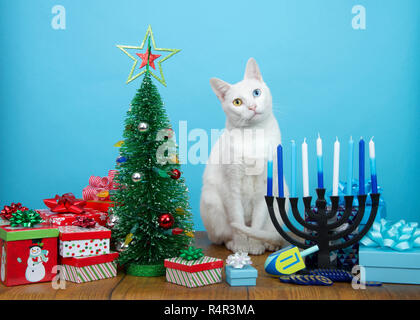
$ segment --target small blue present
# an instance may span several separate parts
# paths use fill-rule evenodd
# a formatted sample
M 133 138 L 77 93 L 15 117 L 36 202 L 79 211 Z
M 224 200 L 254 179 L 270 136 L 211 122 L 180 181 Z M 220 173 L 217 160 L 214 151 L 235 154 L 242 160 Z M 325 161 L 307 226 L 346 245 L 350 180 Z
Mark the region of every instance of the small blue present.
M 253 267 L 251 266 L 252 262 L 250 258 L 247 253 L 238 252 L 234 254 L 227 257 L 225 270 L 226 274 L 226 279 L 227 283 L 231 286 L 256 286 L 256 279 L 258 275 L 258 271 Z
M 253 267 L 249 265 L 247 265 L 242 268 L 235 268 L 231 266 L 227 265 L 225 268 L 226 274 L 226 279 L 227 283 L 231 286 L 255 286 L 256 284 L 256 279 L 258 275 L 258 270 Z
M 377 281 L 389 283 L 397 283 L 420 284 L 420 230 L 417 222 L 407 223 L 403 220 L 393 223 L 381 219 L 379 223 L 375 222 L 366 236 L 360 241 L 359 256 L 359 265 L 362 266 L 361 271 L 366 281 Z

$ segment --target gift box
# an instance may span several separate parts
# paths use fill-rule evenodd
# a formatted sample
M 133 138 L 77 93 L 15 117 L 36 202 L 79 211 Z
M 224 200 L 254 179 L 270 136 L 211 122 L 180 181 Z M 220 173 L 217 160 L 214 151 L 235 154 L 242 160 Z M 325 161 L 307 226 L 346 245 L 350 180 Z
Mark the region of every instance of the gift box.
M 108 212 L 109 208 L 113 206 L 113 202 L 109 200 L 111 193 L 117 189 L 117 184 L 113 180 L 118 171 L 109 169 L 108 176 L 104 177 L 96 176 L 91 176 L 89 179 L 89 185 L 83 189 L 82 194 L 83 194 L 83 198 L 86 202 L 86 207 L 90 208 L 104 212 Z
M 164 264 L 166 268 L 166 280 L 169 282 L 188 287 L 190 288 L 208 285 L 221 282 L 222 280 L 222 270 L 224 262 L 220 259 L 204 256 L 195 260 L 187 260 L 180 257 L 165 259 Z
M 363 272 L 366 281 L 378 281 L 386 283 L 417 284 L 420 284 L 420 248 L 412 249 L 408 251 L 398 251 L 388 248 L 375 248 L 360 246 L 359 251 L 359 263 L 361 267 L 362 277 L 363 279 Z
M 114 202 L 113 201 L 109 201 L 91 200 L 86 200 L 86 204 L 85 208 L 87 208 L 96 210 L 100 212 L 107 213 L 109 209 L 109 208 L 114 206 Z
M 25 284 L 51 281 L 55 275 L 52 268 L 57 265 L 57 239 L 59 232 L 57 228 L 46 225 L 40 225 L 31 228 L 4 226 L 0 226 L 0 243 L 1 251 L 0 255 L 1 263 L 0 278 L 2 283 L 7 286 L 11 286 Z
M 360 241 L 359 256 L 359 264 L 364 267 L 361 270 L 364 274 L 366 281 L 376 281 L 394 283 L 420 284 L 420 230 L 417 222 L 406 223 L 403 219 L 395 223 L 381 219 L 379 223 L 375 222 L 372 226 L 367 235 Z
M 229 265 L 225 267 L 226 279 L 227 283 L 231 286 L 256 286 L 256 279 L 258 275 L 258 270 L 253 267 L 249 265 L 244 266 L 241 268 L 235 268 Z
M 55 226 L 67 226 L 72 225 L 75 220 L 79 216 L 90 218 L 94 220 L 101 226 L 105 226 L 108 217 L 108 213 L 84 207 L 84 212 L 80 214 L 70 213 L 58 213 L 54 212 L 49 209 L 37 209 L 36 211 L 40 214 L 44 221 L 51 224 Z
M 0 226 L 3 226 L 10 225 L 10 222 L 7 220 L 0 217 Z
M 59 238 L 60 242 L 59 247 L 59 254 L 63 257 L 76 257 L 96 255 L 108 254 L 110 245 L 111 230 L 101 226 L 97 226 L 93 228 L 85 228 L 77 226 L 59 226 Z
M 109 252 L 111 253 L 95 256 L 64 258 L 60 259 L 61 268 L 60 271 L 65 279 L 72 282 L 81 283 L 115 277 L 117 274 L 117 264 L 116 260 L 118 257 L 118 252 Z
M 359 248 L 359 244 L 357 241 L 356 243 L 346 248 L 340 249 L 334 252 L 336 256 L 336 264 L 338 269 L 351 270 L 356 265 L 358 265 L 359 259 L 359 254 L 358 256 Z M 351 226 L 357 213 L 357 209 L 353 208 L 351 214 L 349 218 L 349 222 L 344 224 L 341 228 L 334 230 L 337 232 L 343 230 L 347 228 L 349 223 Z M 351 240 L 354 236 L 358 234 L 359 228 L 358 226 L 352 233 L 338 241 L 339 244 L 342 240 L 347 241 Z M 341 218 L 344 212 L 344 207 L 340 206 L 337 215 L 337 219 Z

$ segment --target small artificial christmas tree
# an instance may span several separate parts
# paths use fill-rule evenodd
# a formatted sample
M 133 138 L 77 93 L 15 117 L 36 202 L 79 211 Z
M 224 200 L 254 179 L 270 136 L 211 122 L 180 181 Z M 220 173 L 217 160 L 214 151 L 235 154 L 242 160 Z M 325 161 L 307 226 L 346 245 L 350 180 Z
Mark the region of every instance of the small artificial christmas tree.
M 151 54 L 150 37 L 155 50 L 167 51 L 176 49 L 162 49 L 156 48 L 150 26 L 143 41 L 142 48 L 147 37 L 147 51 L 143 54 L 137 54 L 142 60 L 141 68 L 146 67 L 140 74 L 145 74 L 140 88 L 133 99 L 125 121 L 124 140 L 119 142 L 120 154 L 117 160 L 117 166 L 118 174 L 114 180 L 119 186 L 111 198 L 115 203 L 112 214 L 116 224 L 112 230 L 112 236 L 120 253 L 119 263 L 125 265 L 128 274 L 139 276 L 156 276 L 164 274 L 163 259 L 177 256 L 180 250 L 189 245 L 193 237 L 191 215 L 188 200 L 188 190 L 181 175 L 176 146 L 172 129 L 157 88 L 152 82 L 151 75 L 158 79 L 149 68 L 156 69 L 153 61 L 160 56 Z M 137 62 L 135 62 L 129 77 L 128 83 L 139 76 L 132 77 L 133 70 Z M 130 56 L 124 49 L 140 48 L 127 46 L 117 46 Z M 163 80 L 163 74 L 159 63 L 160 70 Z M 172 55 L 180 50 L 172 51 Z

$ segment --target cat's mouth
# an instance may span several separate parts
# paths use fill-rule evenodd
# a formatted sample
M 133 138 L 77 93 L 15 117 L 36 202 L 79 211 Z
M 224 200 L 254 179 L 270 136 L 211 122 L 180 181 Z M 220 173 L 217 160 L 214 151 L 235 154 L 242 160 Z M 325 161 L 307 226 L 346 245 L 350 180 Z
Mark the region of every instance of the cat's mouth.
M 254 114 L 247 120 L 251 120 L 258 115 L 259 115 L 263 114 L 255 111 L 254 110 Z

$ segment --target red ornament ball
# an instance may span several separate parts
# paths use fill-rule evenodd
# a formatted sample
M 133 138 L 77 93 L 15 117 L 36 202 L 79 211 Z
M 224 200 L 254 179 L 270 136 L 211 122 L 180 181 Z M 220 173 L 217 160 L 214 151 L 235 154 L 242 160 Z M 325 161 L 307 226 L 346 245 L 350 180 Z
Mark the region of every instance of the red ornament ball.
M 178 169 L 174 169 L 170 171 L 170 174 L 171 178 L 176 180 L 180 178 L 181 177 L 181 173 Z
M 168 229 L 172 227 L 174 223 L 174 217 L 169 213 L 164 213 L 159 216 L 159 226 L 165 229 Z
M 181 234 L 184 230 L 180 228 L 175 228 L 172 230 L 172 234 L 175 235 Z

